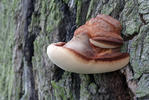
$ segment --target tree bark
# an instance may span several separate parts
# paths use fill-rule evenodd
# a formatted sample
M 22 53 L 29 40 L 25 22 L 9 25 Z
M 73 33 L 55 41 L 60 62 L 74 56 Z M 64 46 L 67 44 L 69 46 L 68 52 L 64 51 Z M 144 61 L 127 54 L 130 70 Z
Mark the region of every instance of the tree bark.
M 11 87 L 12 89 L 10 93 L 0 97 L 10 100 L 138 100 L 149 100 L 149 56 L 148 58 L 149 52 L 149 0 L 26 0 L 16 1 L 14 0 L 13 3 L 17 3 L 15 14 L 16 27 L 14 36 L 15 38 L 13 50 L 13 56 L 12 60 L 13 70 L 12 68 L 14 78 Z M 98 14 L 106 14 L 111 16 L 117 19 L 122 23 L 123 29 L 121 33 L 123 38 L 125 42 L 121 50 L 122 52 L 126 52 L 130 53 L 130 63 L 124 68 L 118 71 L 108 73 L 98 74 L 78 74 L 65 71 L 61 69 L 52 63 L 49 59 L 46 53 L 46 49 L 49 44 L 55 42 L 61 41 L 66 42 L 71 39 L 76 28 L 83 24 L 91 18 L 96 16 Z M 10 65 L 5 68 L 11 67 Z M 11 32 L 8 34 L 12 34 Z

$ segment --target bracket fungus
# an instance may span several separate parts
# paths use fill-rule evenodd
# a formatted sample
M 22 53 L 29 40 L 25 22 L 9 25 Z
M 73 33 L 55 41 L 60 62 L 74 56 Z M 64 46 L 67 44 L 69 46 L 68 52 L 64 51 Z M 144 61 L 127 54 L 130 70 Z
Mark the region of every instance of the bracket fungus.
M 123 40 L 120 34 L 122 27 L 119 21 L 107 15 L 101 14 L 99 15 L 98 15 L 94 18 L 92 18 L 83 25 L 79 27 L 79 28 L 75 30 L 73 38 L 68 42 L 67 43 L 63 42 L 53 43 L 48 46 L 47 51 L 48 56 L 52 62 L 61 68 L 67 71 L 78 73 L 90 74 L 95 73 L 100 73 L 109 72 L 121 69 L 123 67 L 128 64 L 129 60 L 129 54 L 127 53 L 121 53 L 120 51 L 120 47 L 123 43 Z

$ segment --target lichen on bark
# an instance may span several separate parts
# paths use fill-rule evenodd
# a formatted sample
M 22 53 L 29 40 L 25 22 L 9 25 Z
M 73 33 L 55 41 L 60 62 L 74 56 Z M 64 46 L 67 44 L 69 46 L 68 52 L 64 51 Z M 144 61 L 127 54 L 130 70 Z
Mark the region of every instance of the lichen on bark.
M 11 0 L 11 3 L 10 0 L 1 0 L 0 3 L 0 13 L 1 11 L 0 20 L 0 99 L 3 100 L 10 100 L 12 95 L 13 87 L 14 76 L 14 72 L 12 64 L 12 58 L 13 52 L 14 41 L 15 23 L 14 16 L 16 16 L 15 13 L 16 7 L 18 3 L 17 0 Z

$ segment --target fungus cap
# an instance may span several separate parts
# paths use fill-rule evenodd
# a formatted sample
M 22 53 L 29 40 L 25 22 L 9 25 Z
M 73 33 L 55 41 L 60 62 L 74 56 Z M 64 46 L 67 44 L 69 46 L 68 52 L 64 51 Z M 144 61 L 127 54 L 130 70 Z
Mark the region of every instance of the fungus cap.
M 121 69 L 123 67 L 128 64 L 129 60 L 129 54 L 127 53 L 121 53 L 120 51 L 120 47 L 123 43 L 123 40 L 121 36 L 120 37 L 120 32 L 122 28 L 119 21 L 107 15 L 97 15 L 97 17 L 91 19 L 77 29 L 75 30 L 73 38 L 70 41 L 66 43 L 63 42 L 55 43 L 50 44 L 47 49 L 47 53 L 51 61 L 58 66 L 63 69 L 67 71 L 78 73 L 91 74 L 96 73 L 100 73 L 109 72 Z

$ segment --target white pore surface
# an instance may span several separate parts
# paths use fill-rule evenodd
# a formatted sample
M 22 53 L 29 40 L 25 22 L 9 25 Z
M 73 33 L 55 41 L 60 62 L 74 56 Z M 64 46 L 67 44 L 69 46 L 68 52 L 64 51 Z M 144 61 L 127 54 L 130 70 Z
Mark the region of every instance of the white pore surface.
M 58 46 L 55 46 L 54 44 L 50 44 L 52 45 L 49 45 L 47 49 L 47 53 L 51 61 L 58 66 L 63 69 L 67 71 L 78 73 L 88 74 L 97 73 L 101 73 L 114 71 L 120 69 L 126 65 L 129 61 L 129 57 L 124 58 L 119 60 L 111 61 L 103 61 L 87 60 L 82 58 L 70 50 L 66 48 Z

